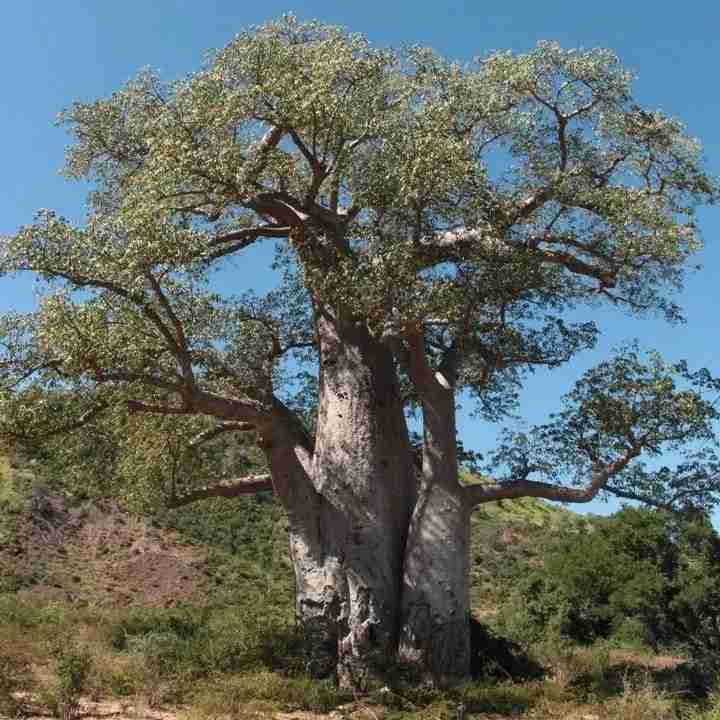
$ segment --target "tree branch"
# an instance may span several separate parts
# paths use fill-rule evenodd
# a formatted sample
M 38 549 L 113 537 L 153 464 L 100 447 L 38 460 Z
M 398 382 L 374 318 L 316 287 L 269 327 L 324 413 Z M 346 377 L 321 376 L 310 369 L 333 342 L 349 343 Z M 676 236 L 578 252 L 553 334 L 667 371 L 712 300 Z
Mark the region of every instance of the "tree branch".
M 255 424 L 244 422 L 221 422 L 214 427 L 199 433 L 190 442 L 190 447 L 196 447 L 211 441 L 217 437 L 227 432 L 247 432 L 255 429 Z
M 111 281 L 88 277 L 65 272 L 50 268 L 36 267 L 28 265 L 25 269 L 65 279 L 78 287 L 92 287 L 106 290 L 119 296 L 134 304 L 156 327 L 167 343 L 170 351 L 177 360 L 182 364 L 184 351 L 178 339 L 173 334 L 158 314 L 146 301 L 143 295 L 129 290 Z
M 140 373 L 121 371 L 106 372 L 101 370 L 95 370 L 94 373 L 95 380 L 99 383 L 110 382 L 127 382 L 131 383 L 136 382 L 153 387 L 158 387 L 171 392 L 181 392 L 181 386 L 151 375 L 144 375 Z
M 193 382 L 192 362 L 189 351 L 187 339 L 182 323 L 173 308 L 163 291 L 158 281 L 151 272 L 146 275 L 158 300 L 168 316 L 177 334 L 177 339 L 174 345 L 177 352 L 176 358 L 181 366 L 184 378 L 189 382 Z
M 561 502 L 580 503 L 587 503 L 594 499 L 601 490 L 605 489 L 610 478 L 623 470 L 633 458 L 638 457 L 642 448 L 636 445 L 628 449 L 625 455 L 603 468 L 598 468 L 593 471 L 590 483 L 583 488 L 576 488 L 523 479 L 466 486 L 464 490 L 466 501 L 472 506 L 498 500 L 532 497 Z
M 10 431 L 3 434 L 13 437 L 17 440 L 26 442 L 39 439 L 44 440 L 59 435 L 71 433 L 84 427 L 91 422 L 108 407 L 107 403 L 103 402 L 95 407 L 88 410 L 82 414 L 78 419 L 58 427 L 47 430 L 43 432 L 32 435 L 28 435 L 21 432 Z
M 155 404 L 149 404 L 133 400 L 126 400 L 127 409 L 131 412 L 137 412 L 168 415 L 191 415 L 196 413 L 191 408 L 185 407 L 178 407 Z
M 291 231 L 291 227 L 287 225 L 268 224 L 254 227 L 245 228 L 216 237 L 209 242 L 210 246 L 213 247 L 224 245 L 233 242 L 244 247 L 249 245 L 260 237 L 287 238 Z
M 242 495 L 253 494 L 260 492 L 273 492 L 273 488 L 270 473 L 247 476 L 236 479 L 227 484 L 225 483 L 212 486 L 207 486 L 181 495 L 168 498 L 167 507 L 173 509 L 181 507 L 201 500 L 213 498 L 234 498 Z
M 406 333 L 405 338 L 408 352 L 405 356 L 407 360 L 407 367 L 411 380 L 420 394 L 422 394 L 423 389 L 435 382 L 433 369 L 428 361 L 426 351 L 424 334 L 420 331 L 414 331 Z
M 269 129 L 261 139 L 257 143 L 245 163 L 239 184 L 252 185 L 256 183 L 259 175 L 263 171 L 267 157 L 270 153 L 280 142 L 286 131 L 284 127 L 280 126 L 276 126 Z

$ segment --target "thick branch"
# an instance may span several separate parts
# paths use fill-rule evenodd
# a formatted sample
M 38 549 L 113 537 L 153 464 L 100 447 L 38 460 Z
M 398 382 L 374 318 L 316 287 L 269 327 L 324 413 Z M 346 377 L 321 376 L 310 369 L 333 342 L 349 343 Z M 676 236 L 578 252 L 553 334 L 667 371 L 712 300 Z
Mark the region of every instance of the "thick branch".
M 124 371 L 121 370 L 109 372 L 97 369 L 94 372 L 94 377 L 97 383 L 117 382 L 139 383 L 153 387 L 157 387 L 172 392 L 181 392 L 182 388 L 177 384 L 162 379 L 156 376 Z
M 231 481 L 230 483 L 204 487 L 181 495 L 169 498 L 166 506 L 172 509 L 181 507 L 201 500 L 213 498 L 234 498 L 242 495 L 253 494 L 260 492 L 273 492 L 273 488 L 270 473 L 247 476 Z
M 417 259 L 425 266 L 430 266 L 446 262 L 460 261 L 466 259 L 467 255 L 480 248 L 493 253 L 506 253 L 508 249 L 506 244 L 502 242 L 492 228 L 462 228 L 440 232 L 430 236 L 425 236 L 414 242 L 414 253 Z
M 192 362 L 189 351 L 187 339 L 183 325 L 163 291 L 159 282 L 150 272 L 147 276 L 156 297 L 168 316 L 175 330 L 177 337 L 174 346 L 176 349 L 176 358 L 181 366 L 184 378 L 189 382 L 193 382 Z
M 424 266 L 436 265 L 446 262 L 460 262 L 480 250 L 501 258 L 508 255 L 515 249 L 511 243 L 500 238 L 489 229 L 459 228 L 455 230 L 442 232 L 430 237 L 423 238 L 415 244 L 415 255 Z M 532 243 L 528 248 L 539 254 L 541 262 L 563 266 L 573 273 L 596 279 L 605 287 L 613 287 L 615 283 L 615 273 L 607 269 L 592 265 L 569 253 L 535 248 Z M 562 238 L 542 237 L 536 240 L 564 244 Z M 583 252 L 588 249 L 583 247 Z
M 291 231 L 291 227 L 287 225 L 268 224 L 259 226 L 244 228 L 239 230 L 215 237 L 210 241 L 209 246 L 217 249 L 208 254 L 208 258 L 212 260 L 235 252 L 251 245 L 257 240 L 262 237 L 273 238 L 288 238 Z
M 191 408 L 154 404 L 149 404 L 129 399 L 126 403 L 127 409 L 131 412 L 137 412 L 157 414 L 168 415 L 186 415 L 195 414 Z
M 423 389 L 435 382 L 434 373 L 433 369 L 428 361 L 426 352 L 424 336 L 420 330 L 415 332 L 411 332 L 406 335 L 406 342 L 408 351 L 406 355 L 407 363 L 407 369 L 411 379 L 417 390 L 422 394 Z
M 467 502 L 472 506 L 498 500 L 532 497 L 561 502 L 580 503 L 587 503 L 594 499 L 601 490 L 605 489 L 610 478 L 623 470 L 633 458 L 637 457 L 642 450 L 638 445 L 628 449 L 624 456 L 603 468 L 599 468 L 593 471 L 590 483 L 583 488 L 576 488 L 529 480 L 524 478 L 505 482 L 496 482 L 468 486 L 464 489 Z
M 277 147 L 286 131 L 284 127 L 279 126 L 269 129 L 252 150 L 252 155 L 246 160 L 241 179 L 241 184 L 248 185 L 252 185 L 256 183 L 260 174 L 264 169 L 267 158 L 271 151 Z

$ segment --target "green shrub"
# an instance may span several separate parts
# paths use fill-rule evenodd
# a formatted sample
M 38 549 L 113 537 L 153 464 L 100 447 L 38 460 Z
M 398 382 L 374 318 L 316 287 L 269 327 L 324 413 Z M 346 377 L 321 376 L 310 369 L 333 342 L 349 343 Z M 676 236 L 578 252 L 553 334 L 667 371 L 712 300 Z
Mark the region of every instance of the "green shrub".
M 720 658 L 720 633 L 715 631 L 713 618 L 720 614 L 720 540 L 710 526 L 701 522 L 683 522 L 664 513 L 646 509 L 626 508 L 610 517 L 594 519 L 587 528 L 558 537 L 544 553 L 541 566 L 518 583 L 516 590 L 502 610 L 500 622 L 503 631 L 526 647 L 539 641 L 551 630 L 576 642 L 589 644 L 598 639 L 616 638 L 620 642 L 655 648 L 685 643 L 696 653 L 715 649 Z
M 55 658 L 57 679 L 55 711 L 62 720 L 72 720 L 78 716 L 80 708 L 79 700 L 82 693 L 86 690 L 92 662 L 90 653 L 86 648 L 79 646 L 67 638 L 57 639 L 52 649 L 52 654 Z
M 95 648 L 91 673 L 89 680 L 89 695 L 95 699 L 102 699 L 110 697 L 125 697 L 134 696 L 142 693 L 145 686 L 144 670 L 138 663 L 136 658 L 125 652 L 108 651 L 102 648 Z
M 191 609 L 166 610 L 151 608 L 135 608 L 121 612 L 109 625 L 107 631 L 108 641 L 115 650 L 125 650 L 132 638 L 153 633 L 170 634 L 183 639 L 187 639 L 195 635 L 204 624 L 207 616 L 202 610 Z
M 133 637 L 129 643 L 128 650 L 137 660 L 137 666 L 141 683 L 141 690 L 145 696 L 150 708 L 158 708 L 166 701 L 181 701 L 184 683 L 193 673 L 190 661 L 191 655 L 191 640 L 168 632 L 152 632 L 144 635 Z

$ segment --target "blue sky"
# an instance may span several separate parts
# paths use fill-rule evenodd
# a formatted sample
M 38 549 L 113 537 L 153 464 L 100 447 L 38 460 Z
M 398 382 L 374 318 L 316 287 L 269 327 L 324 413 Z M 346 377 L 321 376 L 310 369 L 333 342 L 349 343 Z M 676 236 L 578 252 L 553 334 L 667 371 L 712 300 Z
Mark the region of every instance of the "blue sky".
M 84 186 L 68 183 L 59 176 L 66 136 L 51 124 L 56 114 L 74 100 L 89 100 L 109 94 L 143 67 L 150 66 L 169 79 L 195 70 L 209 50 L 224 45 L 240 29 L 291 11 L 302 19 L 316 18 L 365 33 L 375 45 L 424 44 L 459 60 L 498 49 L 527 50 L 541 40 L 556 40 L 566 47 L 609 47 L 637 77 L 634 92 L 639 103 L 683 119 L 690 134 L 702 140 L 712 173 L 720 175 L 720 92 L 717 35 L 720 25 L 720 3 L 694 0 L 682 4 L 634 0 L 582 3 L 561 0 L 538 2 L 519 0 L 460 2 L 366 1 L 361 3 L 320 0 L 248 3 L 237 0 L 125 0 L 121 3 L 83 0 L 5 2 L 0 40 L 0 67 L 4 68 L 0 117 L 0 233 L 10 233 L 45 206 L 79 221 L 84 213 Z M 694 366 L 706 366 L 720 374 L 718 353 L 720 266 L 720 208 L 702 209 L 699 218 L 707 249 L 698 257 L 703 269 L 688 276 L 687 289 L 680 298 L 689 322 L 676 328 L 654 319 L 635 320 L 609 310 L 594 315 L 606 333 L 598 348 L 567 367 L 532 377 L 523 394 L 523 416 L 535 423 L 557 408 L 559 397 L 580 373 L 621 341 L 635 337 L 672 359 L 685 358 Z M 33 303 L 32 281 L 0 279 L 0 309 L 29 309 Z M 473 421 L 462 411 L 459 427 L 466 446 L 482 449 L 490 445 L 496 431 Z M 251 264 L 222 276 L 234 292 L 243 287 L 243 275 L 257 278 L 268 251 L 259 251 Z

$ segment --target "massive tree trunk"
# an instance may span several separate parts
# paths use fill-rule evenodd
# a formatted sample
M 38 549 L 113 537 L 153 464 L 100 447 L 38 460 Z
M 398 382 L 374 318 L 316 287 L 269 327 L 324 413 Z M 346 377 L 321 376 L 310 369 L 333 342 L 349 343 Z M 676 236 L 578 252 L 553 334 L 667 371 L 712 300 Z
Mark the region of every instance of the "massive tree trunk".
M 455 424 L 455 409 L 452 372 L 434 375 L 426 366 L 425 372 L 413 372 L 422 393 L 424 440 L 420 493 L 412 518 L 404 563 L 402 598 L 402 624 L 399 656 L 437 679 L 467 675 L 470 669 L 469 600 L 470 509 L 459 484 Z
M 320 397 L 312 481 L 321 498 L 319 540 L 323 555 L 323 580 L 326 584 L 324 612 L 337 630 L 338 676 L 341 685 L 361 687 L 365 686 L 374 658 L 385 658 L 396 652 L 402 563 L 408 525 L 416 495 L 416 481 L 393 355 L 363 327 L 321 311 L 317 317 L 320 346 Z
M 319 413 L 313 454 L 302 435 L 287 429 L 287 421 L 270 424 L 263 439 L 276 491 L 289 516 L 291 553 L 296 576 L 298 620 L 316 642 L 312 670 L 321 674 L 335 670 L 342 686 L 365 687 L 375 659 L 386 660 L 400 651 L 400 657 L 427 670 L 433 677 L 460 676 L 469 672 L 468 590 L 469 510 L 458 482 L 453 393 L 433 378 L 423 398 L 424 436 L 423 466 L 419 481 L 413 461 L 393 357 L 365 328 L 321 313 L 318 322 L 321 356 Z

